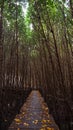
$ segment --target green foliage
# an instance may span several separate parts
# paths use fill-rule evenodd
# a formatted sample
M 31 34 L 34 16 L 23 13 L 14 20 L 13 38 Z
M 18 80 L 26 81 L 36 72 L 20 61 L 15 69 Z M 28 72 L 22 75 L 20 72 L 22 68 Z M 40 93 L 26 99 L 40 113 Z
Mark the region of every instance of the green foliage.
M 49 19 L 47 18 L 51 18 L 50 19 L 52 26 L 55 26 L 55 30 L 56 32 L 56 27 L 60 27 L 58 28 L 62 29 L 62 25 L 64 26 L 63 12 L 63 10 L 66 17 L 66 23 L 68 28 L 67 29 L 71 35 L 72 30 L 71 27 L 73 23 L 73 21 L 71 19 L 70 11 L 69 7 L 66 7 L 65 5 L 65 1 L 51 0 L 45 0 L 47 1 L 41 0 L 42 1 L 38 0 L 34 1 L 34 0 L 29 1 L 25 0 L 17 0 L 18 4 L 17 5 L 17 21 L 18 35 L 20 43 L 21 43 L 31 48 L 32 52 L 31 50 L 33 56 L 36 56 L 34 52 L 36 52 L 36 49 L 32 49 L 35 48 L 35 44 L 38 48 L 39 42 L 39 38 L 41 39 L 39 35 L 39 30 L 41 36 L 41 28 L 39 24 L 40 20 L 41 20 L 42 25 L 44 32 L 46 36 L 47 37 L 50 30 Z M 5 32 L 9 31 L 8 32 L 7 34 L 12 32 L 13 33 L 15 29 L 16 17 L 16 2 L 14 0 L 10 1 L 9 2 L 8 0 L 4 2 L 4 10 L 3 14 L 4 18 L 4 28 Z M 22 5 L 26 5 L 27 2 L 29 2 L 29 5 L 26 16 L 23 16 Z M 63 31 L 59 30 L 60 34 Z M 31 23 L 33 27 L 31 29 Z M 51 33 L 50 36 L 51 38 Z M 38 14 L 39 12 L 39 16 Z M 35 22 L 35 26 L 34 24 Z

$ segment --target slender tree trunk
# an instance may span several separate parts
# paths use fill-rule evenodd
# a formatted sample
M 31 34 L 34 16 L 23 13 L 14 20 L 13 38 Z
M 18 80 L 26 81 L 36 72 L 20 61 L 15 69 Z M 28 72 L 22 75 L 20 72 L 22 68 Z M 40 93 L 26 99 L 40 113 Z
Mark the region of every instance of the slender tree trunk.
M 18 21 L 17 23 L 18 16 L 18 12 L 17 8 L 18 10 L 17 5 L 17 0 L 16 1 L 16 18 L 15 29 L 16 41 L 16 87 L 18 87 L 18 63 L 19 65 L 18 60 Z
M 3 94 L 2 90 L 3 86 L 3 14 L 4 4 L 4 0 L 1 2 L 0 3 L 0 129 L 2 129 L 1 123 L 2 123 L 4 118 L 3 117 L 4 113 L 3 115 L 3 101 L 2 103 L 3 98 Z
M 3 14 L 4 4 L 4 0 L 2 1 L 0 7 L 1 5 L 0 10 L 0 89 L 2 87 L 3 75 Z

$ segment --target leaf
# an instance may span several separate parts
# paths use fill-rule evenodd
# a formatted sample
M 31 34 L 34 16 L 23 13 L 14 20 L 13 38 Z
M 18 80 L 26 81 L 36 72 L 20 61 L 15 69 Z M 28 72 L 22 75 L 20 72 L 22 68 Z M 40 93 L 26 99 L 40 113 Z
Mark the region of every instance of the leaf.
M 45 124 L 41 126 L 44 128 L 46 128 L 48 126 Z
M 44 119 L 43 118 L 42 123 L 46 123 L 47 121 Z
M 49 120 L 46 121 L 49 123 L 51 123 L 51 121 Z
M 25 122 L 24 123 L 25 126 L 29 126 L 29 124 Z
M 14 122 L 21 123 L 21 120 L 17 118 L 13 119 L 16 121 Z
M 48 107 L 46 107 L 45 110 L 48 110 Z
M 33 122 L 34 124 L 38 124 L 38 120 L 34 120 Z
M 41 128 L 40 130 L 45 130 L 45 128 Z
M 47 129 L 45 130 L 54 130 L 54 128 L 47 127 Z

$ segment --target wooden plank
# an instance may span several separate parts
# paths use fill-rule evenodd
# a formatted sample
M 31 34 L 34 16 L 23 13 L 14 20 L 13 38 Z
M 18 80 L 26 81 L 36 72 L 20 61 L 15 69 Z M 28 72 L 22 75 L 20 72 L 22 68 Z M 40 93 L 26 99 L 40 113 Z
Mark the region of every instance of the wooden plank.
M 42 98 L 40 93 L 38 92 L 40 91 L 32 91 L 28 98 L 27 98 L 26 102 L 21 109 L 19 114 L 17 115 L 16 116 L 14 120 L 11 125 L 10 124 L 9 130 L 33 130 L 33 129 L 36 130 L 59 130 L 59 129 L 54 120 L 52 116 L 52 115 L 49 114 L 49 110 L 46 103 L 45 103 L 43 98 Z

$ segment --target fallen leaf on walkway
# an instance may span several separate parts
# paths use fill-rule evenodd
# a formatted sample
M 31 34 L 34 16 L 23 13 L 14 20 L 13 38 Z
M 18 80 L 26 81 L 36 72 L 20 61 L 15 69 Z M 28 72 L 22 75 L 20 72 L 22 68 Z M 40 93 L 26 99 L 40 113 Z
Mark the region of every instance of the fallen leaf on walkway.
M 21 120 L 17 118 L 13 119 L 18 123 L 21 123 Z
M 41 126 L 43 127 L 41 128 L 44 128 L 48 126 L 45 124 Z
M 53 128 L 47 127 L 47 129 L 45 130 L 56 130 Z
M 47 130 L 45 128 L 41 128 L 40 130 Z
M 25 126 L 29 126 L 29 124 L 25 122 L 24 124 Z
M 42 123 L 46 123 L 46 120 L 44 119 L 43 118 Z
M 53 123 L 49 120 L 47 120 L 48 123 Z
M 54 130 L 54 128 L 46 127 L 48 128 L 42 128 L 39 130 Z
M 23 116 L 25 113 L 26 112 L 22 112 Z
M 47 112 L 48 108 L 48 107 L 46 107 L 45 109 Z
M 34 124 L 38 124 L 38 120 L 34 120 L 33 122 Z

